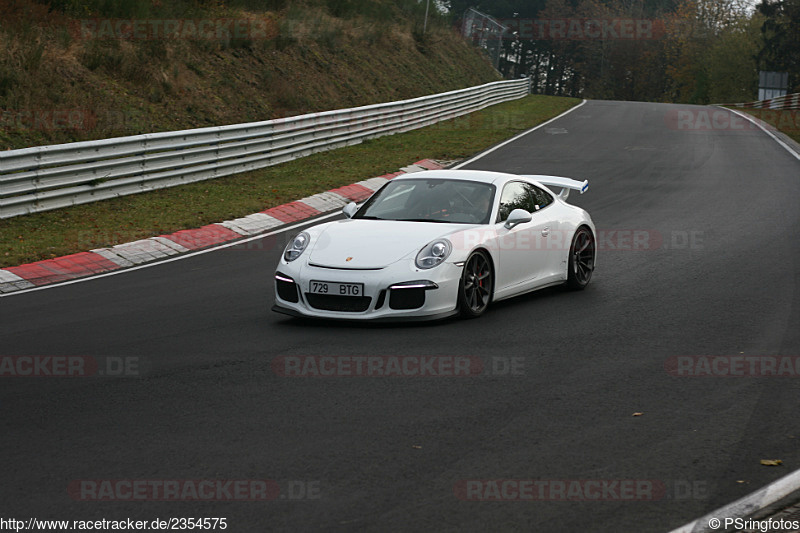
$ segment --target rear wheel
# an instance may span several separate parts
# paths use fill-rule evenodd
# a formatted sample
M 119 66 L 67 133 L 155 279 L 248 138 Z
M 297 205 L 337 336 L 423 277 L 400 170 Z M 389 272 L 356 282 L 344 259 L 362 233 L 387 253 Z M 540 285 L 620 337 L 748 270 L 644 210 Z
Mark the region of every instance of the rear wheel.
M 491 264 L 485 252 L 477 251 L 470 255 L 465 263 L 459 287 L 458 302 L 461 315 L 466 318 L 475 318 L 483 314 L 491 301 L 494 281 Z
M 569 253 L 567 285 L 569 289 L 576 290 L 580 290 L 584 289 L 591 279 L 594 268 L 596 247 L 594 237 L 590 229 L 585 226 L 581 226 L 576 232 L 573 238 Z

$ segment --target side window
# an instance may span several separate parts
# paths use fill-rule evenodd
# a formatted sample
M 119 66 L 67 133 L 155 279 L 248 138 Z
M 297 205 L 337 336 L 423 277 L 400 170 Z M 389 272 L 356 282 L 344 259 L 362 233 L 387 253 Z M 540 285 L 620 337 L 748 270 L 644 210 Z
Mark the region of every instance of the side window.
M 506 220 L 511 212 L 515 209 L 523 209 L 532 213 L 535 211 L 535 205 L 532 197 L 524 183 L 520 182 L 510 182 L 505 185 L 501 196 L 497 220 L 497 222 L 502 222 Z
M 540 188 L 530 184 L 526 184 L 534 199 L 535 203 L 539 209 L 543 208 L 549 205 L 553 202 L 553 197 L 547 192 Z

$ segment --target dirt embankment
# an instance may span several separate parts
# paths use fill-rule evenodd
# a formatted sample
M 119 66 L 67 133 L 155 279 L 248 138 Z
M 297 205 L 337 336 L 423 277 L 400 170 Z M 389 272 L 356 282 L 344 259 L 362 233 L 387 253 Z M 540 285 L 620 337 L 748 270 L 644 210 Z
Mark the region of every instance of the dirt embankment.
M 499 78 L 480 52 L 467 44 L 441 20 L 422 34 L 419 19 L 382 0 L 373 0 L 385 9 L 378 14 L 335 16 L 335 10 L 307 2 L 287 2 L 279 11 L 255 12 L 211 2 L 199 9 L 159 16 L 157 0 L 148 0 L 148 10 L 139 16 L 103 16 L 84 8 L 80 17 L 81 0 L 63 0 L 59 3 L 30 0 L 4 0 L 0 9 L 0 150 L 92 139 L 247 122 L 414 97 L 493 81 Z

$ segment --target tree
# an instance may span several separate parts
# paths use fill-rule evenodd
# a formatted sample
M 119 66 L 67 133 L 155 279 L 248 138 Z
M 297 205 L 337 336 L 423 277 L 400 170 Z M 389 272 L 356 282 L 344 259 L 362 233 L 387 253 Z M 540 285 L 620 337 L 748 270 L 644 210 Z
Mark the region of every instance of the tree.
M 742 18 L 728 26 L 722 31 L 709 50 L 707 58 L 709 81 L 709 94 L 711 102 L 720 103 L 730 103 L 751 101 L 757 97 L 758 79 L 758 54 L 764 45 L 760 29 L 763 24 L 763 16 L 756 12 L 752 17 Z
M 789 72 L 791 93 L 800 91 L 800 0 L 779 0 L 775 1 L 765 0 L 756 7 L 765 18 L 761 29 L 764 40 L 764 47 L 758 55 L 759 69 L 772 71 Z

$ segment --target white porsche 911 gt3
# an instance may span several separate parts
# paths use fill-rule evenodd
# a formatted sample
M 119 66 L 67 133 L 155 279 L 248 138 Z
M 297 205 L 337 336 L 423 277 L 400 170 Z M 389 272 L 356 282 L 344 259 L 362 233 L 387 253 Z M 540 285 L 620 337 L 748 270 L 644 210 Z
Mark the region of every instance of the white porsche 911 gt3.
M 491 302 L 561 283 L 572 289 L 583 289 L 589 282 L 595 267 L 596 249 L 595 226 L 586 211 L 565 202 L 570 190 L 587 191 L 588 182 L 553 176 L 523 176 L 492 172 L 464 170 L 438 170 L 402 175 L 388 182 L 359 207 L 353 202 L 344 207 L 345 219 L 320 224 L 302 231 L 288 243 L 275 273 L 275 311 L 295 316 L 362 320 L 435 319 L 457 314 L 470 318 L 482 315 Z

